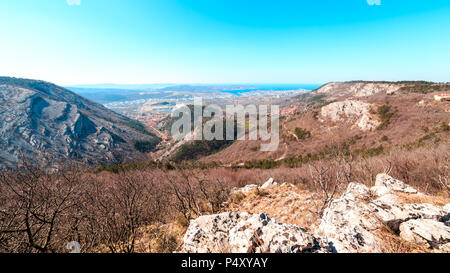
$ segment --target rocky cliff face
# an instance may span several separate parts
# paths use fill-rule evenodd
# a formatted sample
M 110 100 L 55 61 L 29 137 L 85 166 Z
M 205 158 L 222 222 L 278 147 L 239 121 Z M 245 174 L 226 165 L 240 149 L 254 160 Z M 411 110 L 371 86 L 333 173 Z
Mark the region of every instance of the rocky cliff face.
M 61 87 L 46 82 L 11 78 L 0 77 L 0 168 L 20 162 L 21 157 L 37 159 L 41 163 L 46 160 L 59 161 L 74 160 L 94 164 L 103 164 L 145 158 L 142 154 L 134 150 L 132 143 L 133 139 L 150 139 L 156 137 L 137 131 L 130 127 L 134 122 L 125 117 L 115 113 L 98 104 L 83 98 Z
M 442 207 L 428 203 L 402 202 L 402 198 L 408 197 L 412 200 L 427 200 L 427 196 L 400 181 L 385 174 L 381 174 L 377 176 L 375 187 L 369 188 L 359 183 L 350 183 L 341 197 L 331 202 L 325 210 L 317 226 L 302 227 L 291 223 L 280 223 L 269 217 L 265 212 L 251 214 L 244 211 L 238 212 L 228 212 L 216 215 L 203 216 L 191 221 L 190 225 L 184 237 L 183 252 L 222 252 L 253 253 L 258 252 L 285 253 L 326 252 L 363 253 L 384 252 L 390 246 L 387 237 L 403 242 L 411 243 L 428 251 L 439 252 L 450 252 L 450 203 Z M 234 194 L 249 194 L 253 191 L 267 190 L 269 195 L 278 191 L 282 187 L 294 190 L 294 186 L 279 185 L 270 180 L 261 187 L 254 185 L 234 190 Z M 282 196 L 289 198 L 289 204 L 295 204 L 292 195 L 283 190 Z M 289 212 L 294 215 L 299 212 Z M 302 200 L 300 194 L 297 199 Z

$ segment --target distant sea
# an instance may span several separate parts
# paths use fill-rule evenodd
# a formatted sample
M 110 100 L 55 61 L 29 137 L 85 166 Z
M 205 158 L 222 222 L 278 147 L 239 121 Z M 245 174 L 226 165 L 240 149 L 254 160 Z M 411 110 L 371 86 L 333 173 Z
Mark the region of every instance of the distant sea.
M 272 90 L 276 91 L 293 90 L 303 89 L 308 90 L 313 90 L 318 88 L 322 85 L 320 84 L 257 84 L 251 85 L 253 84 L 247 84 L 252 87 L 248 89 L 232 90 L 222 90 L 222 92 L 224 92 L 231 93 L 235 95 L 240 95 L 238 94 L 243 93 L 255 91 L 267 91 Z
M 309 90 L 313 90 L 321 86 L 318 84 L 234 84 L 208 85 L 204 84 L 200 85 L 171 85 L 162 87 L 162 85 L 153 85 L 153 88 L 147 89 L 137 89 L 140 88 L 147 87 L 150 85 L 115 85 L 109 84 L 107 85 L 100 85 L 77 87 L 69 86 L 68 89 L 91 100 L 104 104 L 114 102 L 127 101 L 131 101 L 143 99 L 163 99 L 169 96 L 165 91 L 168 90 L 177 90 L 185 93 L 194 92 L 219 92 L 230 93 L 239 96 L 245 93 L 255 91 L 272 91 L 295 90 L 302 89 Z M 135 89 L 126 89 L 126 87 L 131 88 L 137 88 Z M 141 93 L 145 91 L 145 95 Z

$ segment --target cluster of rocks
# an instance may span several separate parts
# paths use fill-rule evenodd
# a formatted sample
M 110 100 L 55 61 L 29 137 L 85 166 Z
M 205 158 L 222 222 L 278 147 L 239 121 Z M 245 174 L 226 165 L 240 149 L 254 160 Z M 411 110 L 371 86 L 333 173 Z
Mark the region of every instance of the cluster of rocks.
M 427 243 L 429 248 L 434 248 L 445 251 L 450 251 L 450 230 L 448 225 L 449 205 L 442 208 L 431 204 L 400 204 L 394 192 L 401 192 L 410 194 L 423 195 L 415 189 L 385 174 L 379 174 L 376 180 L 376 185 L 370 189 L 364 185 L 357 183 L 351 183 L 342 197 L 332 202 L 325 211 L 318 230 L 319 234 L 332 240 L 338 252 L 382 252 L 383 238 L 378 234 L 384 225 L 392 230 L 405 240 L 417 243 Z
M 302 228 L 292 224 L 279 223 L 263 214 L 254 214 L 229 212 L 216 215 L 202 216 L 192 221 L 185 235 L 182 252 L 191 253 L 220 253 L 224 252 L 231 253 L 297 253 L 328 252 L 332 251 L 332 247 L 328 242 L 316 237 Z
M 312 232 L 307 231 L 303 228 L 292 224 L 279 223 L 263 214 L 233 213 L 229 212 L 216 215 L 202 216 L 192 221 L 184 237 L 183 252 L 215 253 L 220 252 L 247 253 L 263 252 L 278 253 L 323 252 L 365 253 L 382 252 L 384 243 L 383 228 L 389 229 L 397 234 L 403 240 L 424 246 L 431 250 L 442 252 L 450 252 L 450 203 L 442 207 L 431 204 L 402 204 L 399 200 L 398 192 L 405 194 L 417 196 L 426 196 L 413 188 L 385 174 L 381 174 L 377 176 L 375 187 L 369 188 L 361 183 L 350 183 L 341 197 L 331 202 L 325 210 L 317 229 Z M 256 189 L 274 187 L 278 184 L 271 179 L 261 187 L 253 185 L 234 191 L 244 194 Z

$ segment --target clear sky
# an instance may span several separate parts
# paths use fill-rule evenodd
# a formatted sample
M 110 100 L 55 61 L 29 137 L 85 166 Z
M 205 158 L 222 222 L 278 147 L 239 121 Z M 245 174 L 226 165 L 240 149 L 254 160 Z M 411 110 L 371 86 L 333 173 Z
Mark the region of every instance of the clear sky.
M 0 0 L 0 75 L 41 79 L 61 84 L 128 83 L 324 83 L 330 81 L 357 80 L 417 80 L 450 81 L 450 0 L 217 0 Z

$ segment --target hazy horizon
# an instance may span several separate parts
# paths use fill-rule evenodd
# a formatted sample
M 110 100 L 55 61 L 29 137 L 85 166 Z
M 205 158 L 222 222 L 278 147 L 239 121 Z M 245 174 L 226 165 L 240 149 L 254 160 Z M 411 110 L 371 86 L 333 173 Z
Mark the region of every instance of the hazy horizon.
M 103 89 L 126 88 L 134 89 L 149 88 L 169 87 L 174 86 L 231 86 L 254 87 L 287 86 L 320 86 L 326 83 L 262 83 L 254 83 L 144 83 L 140 84 L 128 83 L 123 84 L 111 83 L 84 84 L 64 85 L 64 87 L 83 88 L 96 88 Z

